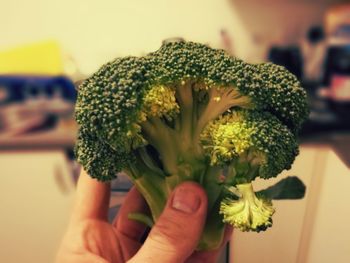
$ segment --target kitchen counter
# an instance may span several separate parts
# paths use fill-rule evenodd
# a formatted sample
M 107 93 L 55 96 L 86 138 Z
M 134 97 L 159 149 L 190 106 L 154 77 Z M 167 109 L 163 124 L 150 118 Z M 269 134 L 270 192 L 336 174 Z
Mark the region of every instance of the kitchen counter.
M 314 134 L 302 136 L 300 141 L 302 145 L 311 146 L 315 145 L 316 146 L 327 146 L 334 150 L 337 155 L 350 170 L 350 132 L 331 132 L 329 133 L 324 133 Z
M 0 149 L 36 149 L 69 148 L 73 148 L 76 140 L 76 131 L 72 129 L 73 130 L 63 129 L 55 129 L 39 132 L 37 132 L 20 135 L 0 134 Z

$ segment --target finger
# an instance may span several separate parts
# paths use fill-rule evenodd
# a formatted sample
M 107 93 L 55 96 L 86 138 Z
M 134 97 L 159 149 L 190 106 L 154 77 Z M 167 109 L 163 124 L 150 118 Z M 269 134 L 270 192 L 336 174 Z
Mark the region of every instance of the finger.
M 217 262 L 218 257 L 219 257 L 227 243 L 231 238 L 233 230 L 234 229 L 230 226 L 226 226 L 224 235 L 223 240 L 219 248 L 209 251 L 197 251 L 185 262 L 188 263 L 208 263 Z
M 159 259 L 168 263 L 183 262 L 192 254 L 198 243 L 205 221 L 207 209 L 207 198 L 204 190 L 199 185 L 192 182 L 187 182 L 182 184 L 175 189 L 170 197 L 166 206 L 162 214 L 151 231 L 146 241 L 139 251 L 130 262 L 159 262 Z
M 108 261 L 98 256 L 88 252 L 84 253 L 80 253 L 74 254 L 71 253 L 63 256 L 59 255 L 57 257 L 55 263 L 73 263 L 71 262 L 78 263 L 84 263 L 88 262 L 95 263 L 108 263 Z
M 82 169 L 78 182 L 76 192 L 76 199 L 73 214 L 72 220 L 76 221 L 88 219 L 98 219 L 107 221 L 110 193 L 110 184 L 97 181 L 97 180 L 92 178 Z
M 131 213 L 136 213 L 134 212 L 140 213 L 149 214 L 149 210 L 147 204 L 142 196 L 134 186 L 127 195 L 120 210 L 119 211 L 116 219 L 113 223 L 118 232 L 119 232 L 135 241 L 140 241 L 146 230 L 147 226 L 137 221 L 129 219 L 128 216 Z

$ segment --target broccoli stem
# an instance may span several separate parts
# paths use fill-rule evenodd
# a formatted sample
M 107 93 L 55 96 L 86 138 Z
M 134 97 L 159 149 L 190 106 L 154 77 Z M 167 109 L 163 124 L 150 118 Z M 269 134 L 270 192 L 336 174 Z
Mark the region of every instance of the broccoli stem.
M 256 158 L 252 152 L 254 151 L 250 149 L 248 153 L 244 153 L 240 155 L 240 157 L 233 160 L 228 167 L 228 169 L 230 172 L 226 177 L 225 183 L 232 185 L 247 183 L 249 183 L 255 179 L 259 174 L 260 163 L 255 163 L 253 162 L 254 158 Z
M 190 144 L 192 140 L 193 128 L 192 124 L 193 112 L 193 94 L 192 83 L 188 81 L 187 83 L 183 81 L 176 89 L 176 94 L 175 94 L 178 104 L 179 104 L 180 112 L 179 118 L 180 118 L 179 125 L 180 123 L 180 136 L 182 143 L 186 145 Z
M 144 137 L 158 152 L 162 161 L 165 171 L 169 174 L 176 173 L 177 169 L 177 165 L 178 151 L 177 149 L 179 146 L 177 138 L 178 136 L 175 130 L 172 129 L 163 122 L 159 118 L 153 117 L 140 124 L 143 130 Z
M 218 166 L 214 166 L 208 165 L 206 170 L 203 176 L 201 184 L 204 188 L 206 191 L 208 195 L 208 208 L 209 212 L 213 208 L 214 204 L 217 200 L 222 192 L 223 188 L 222 184 L 220 184 L 220 177 L 222 173 L 222 168 Z
M 174 163 L 177 167 L 176 173 L 166 174 L 159 169 L 148 152 L 144 149 L 137 150 L 135 155 L 136 159 L 135 163 L 129 165 L 128 174 L 137 188 L 145 198 L 149 206 L 153 216 L 154 222 L 159 217 L 163 209 L 170 194 L 174 188 L 182 182 L 187 181 L 195 181 L 202 185 L 208 195 L 208 211 L 213 214 L 217 215 L 219 207 L 214 205 L 222 198 L 220 196 L 222 192 L 223 186 L 220 182 L 220 177 L 222 170 L 220 166 L 212 166 L 203 156 L 199 157 L 191 151 L 186 151 L 180 147 L 174 148 L 182 159 L 178 160 Z M 208 238 L 212 236 L 222 224 L 219 219 L 215 224 L 215 232 L 212 225 L 213 221 L 205 227 L 203 235 Z M 222 232 L 217 231 L 217 240 L 210 240 L 210 247 L 221 242 Z M 204 241 L 206 242 L 201 242 L 199 249 L 207 249 L 209 240 Z M 160 152 L 160 159 L 164 161 L 168 155 L 163 156 Z M 216 220 L 214 216 L 211 221 Z M 195 147 L 189 147 L 193 150 Z
M 220 181 L 220 176 L 222 172 L 222 168 L 218 166 L 213 166 L 205 157 L 200 146 L 199 133 L 196 137 L 196 132 L 200 133 L 202 129 L 197 124 L 205 126 L 207 122 L 221 114 L 232 106 L 232 95 L 236 104 L 240 105 L 238 97 L 231 92 L 221 93 L 218 90 L 210 92 L 210 100 L 203 113 L 206 117 L 198 120 L 197 106 L 194 100 L 198 100 L 197 95 L 191 82 L 184 82 L 176 88 L 176 97 L 180 110 L 179 118 L 175 122 L 175 128 L 168 126 L 166 122 L 156 117 L 149 117 L 145 122 L 141 123 L 142 130 L 144 138 L 156 149 L 163 166 L 164 173 L 158 168 L 153 159 L 146 150 L 138 151 L 136 166 L 140 169 L 135 173 L 143 173 L 134 180 L 136 186 L 146 199 L 152 213 L 155 222 L 166 205 L 166 201 L 174 188 L 178 185 L 185 181 L 195 181 L 202 185 L 206 191 L 208 196 L 208 212 L 207 223 L 204 229 L 201 241 L 199 243 L 198 249 L 200 250 L 217 248 L 222 241 L 224 229 L 224 225 L 218 215 L 223 192 L 223 185 Z M 213 98 L 220 95 L 222 99 L 219 104 Z M 152 171 L 155 175 L 152 178 Z
M 213 209 L 208 209 L 206 223 L 197 247 L 197 250 L 201 251 L 202 250 L 210 250 L 217 249 L 221 244 L 224 236 L 225 224 L 224 224 L 221 216 L 218 216 L 220 208 L 222 198 L 224 197 L 223 194 L 220 194 L 219 198 L 216 199 L 212 208 Z M 210 197 L 210 195 L 207 196 Z
M 148 216 L 144 214 L 140 213 L 131 213 L 129 214 L 128 215 L 128 219 L 131 219 L 139 222 L 142 223 L 150 228 L 152 228 L 154 224 L 154 221 Z
M 254 203 L 256 198 L 255 193 L 253 189 L 253 187 L 251 183 L 243 183 L 245 184 L 240 184 L 236 185 L 237 190 L 238 189 L 242 196 L 242 198 L 249 201 L 249 203 Z
M 173 189 L 178 185 L 185 181 L 193 181 L 197 182 L 203 186 L 207 193 L 208 199 L 208 211 L 207 222 L 203 231 L 202 237 L 197 248 L 199 250 L 215 249 L 220 245 L 223 237 L 224 225 L 221 218 L 218 214 L 224 186 L 220 182 L 220 177 L 222 170 L 220 166 L 211 166 L 209 162 L 204 158 L 199 158 L 190 152 L 183 154 L 183 158 L 176 163 L 178 168 L 176 173 L 168 175 L 161 173 L 152 160 L 152 156 L 149 156 L 148 152 L 144 150 L 139 150 L 136 155 L 136 162 L 130 165 L 126 172 L 132 180 L 137 188 L 144 197 L 150 208 L 154 223 L 159 218 Z M 181 147 L 176 149 L 181 152 Z
M 155 176 L 151 170 L 151 172 L 140 162 L 136 162 L 136 164 L 129 164 L 129 168 L 125 168 L 125 171 L 134 184 L 138 190 L 144 197 L 151 211 L 152 216 L 154 221 L 156 221 L 162 212 L 167 200 L 169 194 L 166 190 L 165 184 L 165 180 L 156 175 Z

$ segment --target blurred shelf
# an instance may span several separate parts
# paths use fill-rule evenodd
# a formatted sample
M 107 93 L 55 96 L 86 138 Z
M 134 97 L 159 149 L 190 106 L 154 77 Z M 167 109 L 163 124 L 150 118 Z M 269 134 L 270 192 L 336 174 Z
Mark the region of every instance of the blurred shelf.
M 45 148 L 73 148 L 76 140 L 76 131 L 72 130 L 62 130 L 54 129 L 54 130 L 35 132 L 27 134 L 19 135 L 0 134 L 0 149 L 22 149 Z

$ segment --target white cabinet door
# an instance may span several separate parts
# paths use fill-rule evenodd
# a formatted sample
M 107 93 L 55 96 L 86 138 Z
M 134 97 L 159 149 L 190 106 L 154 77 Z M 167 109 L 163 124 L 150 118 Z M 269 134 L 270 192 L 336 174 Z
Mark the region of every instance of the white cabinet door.
M 315 169 L 318 173 L 313 176 L 313 182 L 318 178 L 322 179 L 314 190 L 315 197 L 310 201 L 306 212 L 311 211 L 308 216 L 305 216 L 304 229 L 299 253 L 299 259 L 298 263 L 327 263 L 331 262 L 342 263 L 350 263 L 350 169 L 344 165 L 333 151 L 327 151 L 324 155 L 323 160 L 317 163 Z
M 12 263 L 25 262 L 46 263 L 53 262 L 54 256 L 67 224 L 72 203 L 72 199 L 74 192 L 74 185 L 71 179 L 65 155 L 61 151 L 15 152 L 0 152 L 0 205 L 1 209 L 0 222 L 0 262 Z
M 350 172 L 330 148 L 318 147 L 301 147 L 301 151 L 291 170 L 283 173 L 278 179 L 268 180 L 258 180 L 255 184 L 259 190 L 288 175 L 296 175 L 308 186 L 305 198 L 301 200 L 273 201 L 276 211 L 273 217 L 273 227 L 262 233 L 245 233 L 235 230 L 231 245 L 230 257 L 232 263 L 324 263 L 332 262 L 343 263 L 350 262 L 350 180 Z

